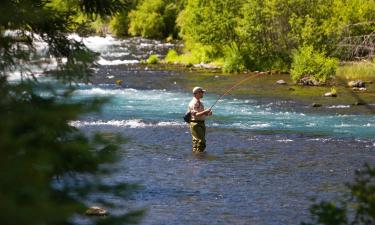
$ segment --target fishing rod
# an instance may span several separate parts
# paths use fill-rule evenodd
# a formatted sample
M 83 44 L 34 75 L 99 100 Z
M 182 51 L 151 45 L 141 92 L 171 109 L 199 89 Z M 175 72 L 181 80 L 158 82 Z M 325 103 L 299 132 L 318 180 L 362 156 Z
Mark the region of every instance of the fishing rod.
M 253 78 L 261 75 L 265 73 L 266 72 L 262 72 L 258 73 L 258 74 L 254 76 L 250 76 L 238 82 L 230 88 L 216 100 L 214 104 L 209 108 L 210 110 L 217 104 L 220 99 L 221 99 L 226 95 L 232 90 L 238 86 L 251 78 Z

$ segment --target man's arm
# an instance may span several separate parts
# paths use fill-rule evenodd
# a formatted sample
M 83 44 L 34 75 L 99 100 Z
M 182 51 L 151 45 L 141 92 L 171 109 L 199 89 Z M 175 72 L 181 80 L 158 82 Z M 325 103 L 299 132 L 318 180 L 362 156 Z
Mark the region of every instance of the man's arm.
M 212 115 L 212 111 L 210 108 L 203 111 L 194 113 L 196 114 L 194 115 L 198 117 L 204 115 L 208 116 Z

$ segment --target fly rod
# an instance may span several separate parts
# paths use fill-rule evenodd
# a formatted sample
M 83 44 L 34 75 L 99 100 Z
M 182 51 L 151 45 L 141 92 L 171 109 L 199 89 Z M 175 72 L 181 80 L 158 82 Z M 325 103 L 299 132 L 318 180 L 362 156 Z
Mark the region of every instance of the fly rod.
M 231 91 L 235 88 L 249 79 L 260 75 L 264 73 L 262 72 L 260 73 L 259 74 L 254 76 L 250 76 L 238 82 L 233 86 L 227 90 L 224 94 L 221 95 L 209 109 L 211 109 L 217 104 L 220 99 L 221 99 Z

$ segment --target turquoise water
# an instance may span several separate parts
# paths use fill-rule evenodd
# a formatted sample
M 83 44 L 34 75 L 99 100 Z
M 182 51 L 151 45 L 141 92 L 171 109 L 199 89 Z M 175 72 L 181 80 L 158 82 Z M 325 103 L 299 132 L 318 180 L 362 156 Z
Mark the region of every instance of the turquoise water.
M 326 114 L 314 114 L 301 111 L 294 111 L 289 107 L 284 109 L 280 107 L 284 103 L 277 99 L 272 102 L 264 103 L 260 103 L 249 95 L 249 99 L 239 99 L 228 97 L 220 101 L 218 105 L 214 109 L 214 116 L 207 120 L 207 126 L 212 127 L 244 130 L 265 131 L 314 134 L 348 137 L 371 138 L 375 137 L 375 117 L 371 115 L 350 115 L 330 113 L 328 109 Z M 186 92 L 182 92 L 162 90 L 147 90 L 128 88 L 120 88 L 110 84 L 105 84 L 101 85 L 93 85 L 89 86 L 81 85 L 75 93 L 76 99 L 83 99 L 89 97 L 110 97 L 110 102 L 105 105 L 100 115 L 93 115 L 85 120 L 81 121 L 77 121 L 77 124 L 94 125 L 107 125 L 131 127 L 162 126 L 185 126 L 181 116 L 186 110 L 188 104 L 191 99 L 191 94 Z M 208 107 L 216 101 L 217 95 L 207 94 L 203 100 L 204 104 Z M 347 106 L 337 106 L 340 107 L 349 107 Z

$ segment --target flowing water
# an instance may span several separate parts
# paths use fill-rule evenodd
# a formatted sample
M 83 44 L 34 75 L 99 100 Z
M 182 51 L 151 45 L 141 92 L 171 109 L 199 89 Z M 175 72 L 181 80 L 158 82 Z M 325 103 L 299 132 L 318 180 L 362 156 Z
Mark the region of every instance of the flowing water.
M 80 120 L 71 123 L 86 132 L 99 131 L 119 132 L 130 139 L 122 146 L 121 161 L 115 165 L 119 171 L 105 181 L 110 182 L 139 183 L 142 187 L 133 194 L 130 199 L 112 199 L 122 206 L 123 211 L 142 208 L 147 212 L 141 224 L 239 224 L 274 225 L 298 224 L 303 220 L 307 220 L 310 198 L 331 199 L 340 195 L 345 190 L 344 183 L 352 180 L 354 170 L 360 168 L 364 163 L 375 164 L 375 116 L 370 113 L 359 113 L 350 105 L 343 104 L 326 106 L 315 111 L 303 104 L 289 99 L 264 98 L 246 93 L 226 96 L 214 109 L 214 116 L 207 120 L 207 154 L 193 155 L 191 151 L 191 137 L 182 117 L 192 96 L 190 92 L 195 85 L 209 89 L 202 102 L 209 107 L 226 88 L 238 81 L 238 77 L 218 73 L 212 74 L 200 72 L 180 71 L 140 65 L 140 61 L 152 54 L 164 55 L 174 45 L 141 39 L 118 40 L 111 38 L 100 38 L 93 37 L 83 40 L 90 48 L 101 53 L 100 63 L 91 85 L 79 85 L 74 97 L 81 100 L 95 96 L 109 97 L 110 101 L 104 106 L 101 113 L 87 115 Z M 121 86 L 115 84 L 115 80 L 122 80 Z M 89 201 L 94 204 L 97 198 L 93 197 Z

